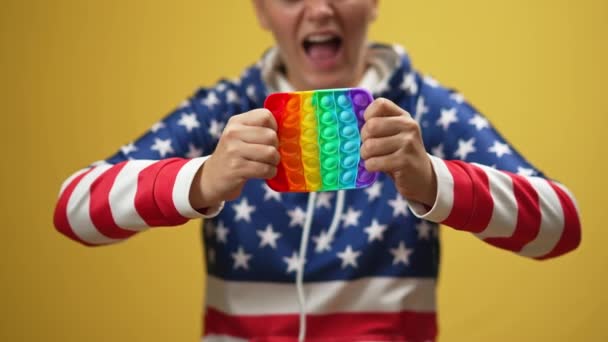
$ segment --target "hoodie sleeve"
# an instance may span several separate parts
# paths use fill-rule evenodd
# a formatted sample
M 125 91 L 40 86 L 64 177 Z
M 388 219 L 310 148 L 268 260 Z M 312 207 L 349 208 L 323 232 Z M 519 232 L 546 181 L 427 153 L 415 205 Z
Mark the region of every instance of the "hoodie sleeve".
M 492 127 L 488 120 L 474 108 L 458 93 L 444 88 L 431 78 L 419 79 L 419 91 L 417 95 L 415 116 L 420 123 L 426 148 L 430 153 L 437 179 L 438 191 L 434 206 L 430 209 L 418 203 L 410 203 L 415 216 L 431 221 L 444 224 L 455 229 L 469 232 L 489 244 L 530 258 L 545 259 L 558 256 L 573 250 L 580 244 L 581 232 L 578 209 L 573 195 L 564 185 L 547 177 L 530 163 Z
M 240 99 L 246 96 L 237 83 L 222 81 L 214 88 L 200 90 L 137 140 L 121 147 L 118 152 L 109 158 L 77 171 L 67 178 L 62 185 L 54 213 L 54 225 L 59 232 L 71 239 L 85 245 L 92 246 L 110 244 L 122 241 L 150 227 L 181 225 L 191 219 L 216 216 L 224 204 L 211 208 L 193 208 L 189 201 L 189 190 L 195 174 L 215 148 L 226 121 L 231 115 L 245 111 L 248 101 Z

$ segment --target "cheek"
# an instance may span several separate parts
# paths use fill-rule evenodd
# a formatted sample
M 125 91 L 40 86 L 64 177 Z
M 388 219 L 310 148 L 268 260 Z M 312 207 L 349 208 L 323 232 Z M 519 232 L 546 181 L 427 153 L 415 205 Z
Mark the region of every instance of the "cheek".
M 279 43 L 283 50 L 293 50 L 297 48 L 296 44 L 298 44 L 296 31 L 296 22 L 297 18 L 290 14 L 281 12 L 271 16 L 270 21 L 271 30 L 275 38 Z
M 359 3 L 359 7 L 354 5 L 349 7 L 344 8 L 342 12 L 343 24 L 345 29 L 349 36 L 349 39 L 352 40 L 360 41 L 364 40 L 366 35 L 367 29 L 372 20 L 372 14 L 368 6 L 364 6 Z

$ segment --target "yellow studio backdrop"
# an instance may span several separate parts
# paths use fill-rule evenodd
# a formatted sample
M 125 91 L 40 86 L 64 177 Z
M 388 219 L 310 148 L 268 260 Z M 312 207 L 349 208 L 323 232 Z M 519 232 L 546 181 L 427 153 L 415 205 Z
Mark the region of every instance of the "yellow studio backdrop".
M 73 171 L 108 155 L 143 132 L 201 85 L 210 85 L 222 76 L 236 76 L 272 43 L 271 37 L 256 26 L 249 1 L 55 0 L 1 0 L 0 8 L 1 160 L 0 341 L 198 341 L 204 278 L 198 221 L 181 227 L 156 229 L 112 247 L 84 248 L 56 233 L 52 225 L 52 212 L 61 182 Z M 439 281 L 440 341 L 608 341 L 608 230 L 605 225 L 606 155 L 608 52 L 608 0 L 421 1 L 381 0 L 379 19 L 370 32 L 373 39 L 405 45 L 418 69 L 461 91 L 526 156 L 549 175 L 567 184 L 577 197 L 582 214 L 583 241 L 579 249 L 567 256 L 544 262 L 531 261 L 487 245 L 468 234 L 443 228 L 442 270 Z

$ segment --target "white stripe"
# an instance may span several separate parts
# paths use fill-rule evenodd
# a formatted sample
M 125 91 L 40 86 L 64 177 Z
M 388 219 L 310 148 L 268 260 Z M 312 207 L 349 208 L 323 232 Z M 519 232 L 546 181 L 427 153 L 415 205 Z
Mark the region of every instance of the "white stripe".
M 195 175 L 202 165 L 210 156 L 206 156 L 193 159 L 184 164 L 177 174 L 172 194 L 172 198 L 177 211 L 183 216 L 189 218 L 200 218 L 205 216 L 191 206 L 189 197 L 191 185 Z
M 491 218 L 488 225 L 485 230 L 475 235 L 480 239 L 502 237 L 511 237 L 514 233 L 517 222 L 518 208 L 514 193 L 512 179 L 505 173 L 487 166 L 479 164 L 474 164 L 485 172 L 488 177 L 490 192 L 493 203 L 493 209 Z
M 59 197 L 61 196 L 68 185 L 76 178 L 83 173 L 89 170 L 89 168 L 85 168 L 77 171 L 70 176 L 62 183 L 59 193 Z
M 99 176 L 112 167 L 111 165 L 103 165 L 93 169 L 91 172 L 84 176 L 75 188 L 69 199 L 67 207 L 67 215 L 69 223 L 76 235 L 82 240 L 91 244 L 107 244 L 117 242 L 122 240 L 111 239 L 101 234 L 94 225 L 91 220 L 89 211 L 90 195 L 90 186 Z
M 136 231 L 141 231 L 148 227 L 146 223 L 137 212 L 135 206 L 135 200 L 138 184 L 138 177 L 141 171 L 147 167 L 158 161 L 151 160 L 133 160 L 126 163 L 116 177 L 109 194 L 109 200 L 111 212 L 115 222 L 120 228 Z
M 557 182 L 552 182 L 553 184 L 557 186 L 568 195 L 574 206 L 576 211 L 579 212 L 578 204 L 572 192 L 566 187 L 562 184 Z
M 249 340 L 229 336 L 225 335 L 211 335 L 211 334 L 205 336 L 201 338 L 201 342 L 246 342 Z
M 349 281 L 335 281 L 308 283 L 303 284 L 307 300 L 307 314 L 324 314 L 342 312 L 397 312 L 404 311 L 427 312 L 435 312 L 436 308 L 435 290 L 436 286 L 435 279 L 429 278 L 413 278 L 372 277 Z M 297 314 L 299 309 L 296 289 L 293 284 L 257 282 L 227 281 L 208 275 L 206 301 L 208 306 L 228 314 L 237 315 Z
M 538 257 L 543 256 L 551 252 L 560 239 L 564 228 L 564 214 L 558 196 L 546 180 L 538 177 L 527 177 L 527 179 L 538 193 L 540 201 L 541 217 L 541 223 L 540 230 L 536 238 L 523 247 L 519 254 L 530 257 Z
M 427 213 L 427 209 L 421 204 L 413 201 L 409 201 L 411 211 L 419 218 L 438 223 L 444 221 L 450 215 L 454 201 L 454 180 L 452 175 L 443 160 L 434 156 L 429 155 L 433 166 L 437 181 L 437 195 L 433 207 Z

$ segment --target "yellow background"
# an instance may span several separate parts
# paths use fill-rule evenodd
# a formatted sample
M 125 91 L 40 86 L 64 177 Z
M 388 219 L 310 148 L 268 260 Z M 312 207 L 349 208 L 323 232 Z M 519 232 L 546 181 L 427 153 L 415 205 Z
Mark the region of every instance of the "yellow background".
M 117 246 L 89 249 L 71 242 L 54 231 L 51 214 L 60 184 L 71 172 L 97 159 L 103 159 L 144 131 L 200 85 L 209 85 L 221 76 L 235 76 L 271 44 L 271 37 L 256 26 L 249 1 L 53 0 L 2 0 L 0 4 L 0 146 L 1 156 L 0 341 L 198 341 L 203 282 L 202 254 L 197 221 L 180 228 L 152 230 Z M 444 229 L 439 304 L 441 341 L 608 341 L 608 256 L 605 199 L 607 189 L 606 150 L 608 54 L 608 0 L 519 0 L 509 1 L 461 0 L 410 1 L 384 0 L 370 37 L 385 42 L 398 42 L 406 46 L 419 69 L 462 91 L 533 162 L 551 176 L 565 182 L 577 196 L 584 229 L 582 247 L 565 257 L 545 262 L 527 260 L 486 245 L 467 234 Z

